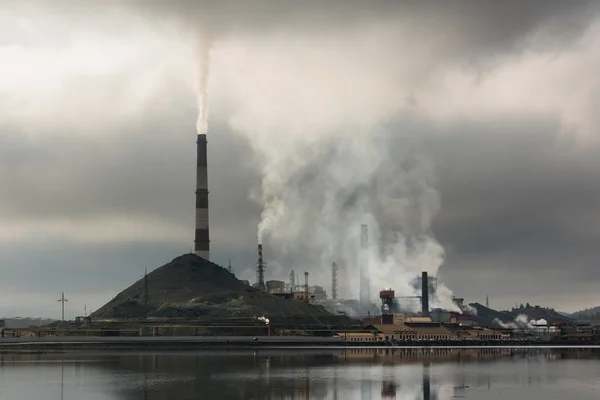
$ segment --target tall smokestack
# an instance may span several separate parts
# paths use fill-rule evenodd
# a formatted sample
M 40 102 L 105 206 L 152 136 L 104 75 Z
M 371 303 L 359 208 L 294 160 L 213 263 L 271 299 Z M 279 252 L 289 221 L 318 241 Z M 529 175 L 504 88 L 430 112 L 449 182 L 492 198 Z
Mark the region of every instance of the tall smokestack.
M 365 306 L 369 306 L 371 302 L 370 289 L 369 264 L 368 237 L 368 226 L 363 224 L 361 227 L 361 232 L 360 263 L 360 277 L 359 300 L 361 305 Z
M 209 219 L 208 194 L 207 159 L 207 141 L 206 134 L 197 134 L 197 174 L 196 197 L 196 206 L 195 247 L 195 253 L 206 260 L 210 260 Z
M 429 316 L 429 286 L 428 273 L 424 270 L 422 273 L 422 316 Z

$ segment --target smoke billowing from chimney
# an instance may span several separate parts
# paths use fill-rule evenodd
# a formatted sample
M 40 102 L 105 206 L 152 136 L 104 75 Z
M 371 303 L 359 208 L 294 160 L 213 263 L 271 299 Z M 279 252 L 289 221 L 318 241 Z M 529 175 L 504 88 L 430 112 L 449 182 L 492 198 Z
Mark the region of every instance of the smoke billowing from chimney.
M 252 195 L 263 208 L 258 229 L 259 243 L 269 241 L 271 265 L 285 274 L 295 265 L 313 265 L 315 269 L 310 271 L 316 282 L 330 279 L 326 265 L 337 259 L 347 272 L 345 282 L 340 282 L 340 297 L 359 298 L 361 276 L 367 276 L 374 288 L 394 287 L 399 295 L 420 295 L 411 284 L 423 269 L 436 273 L 444 258 L 444 250 L 432 235 L 430 223 L 441 207 L 432 167 L 426 156 L 417 148 L 412 132 L 400 132 L 389 117 L 403 110 L 397 88 L 391 89 L 389 82 L 398 78 L 397 70 L 383 78 L 378 63 L 372 65 L 370 73 L 365 74 L 364 61 L 346 64 L 333 76 L 322 67 L 330 63 L 337 64 L 349 56 L 338 44 L 348 41 L 347 35 L 341 34 L 331 38 L 326 47 L 329 52 L 315 52 L 312 43 L 320 44 L 322 37 L 309 35 L 297 42 L 293 36 L 257 36 L 242 42 L 220 35 L 218 43 L 226 43 L 211 52 L 208 39 L 201 44 L 198 132 L 206 132 L 206 87 L 209 63 L 215 65 L 211 78 L 228 88 L 230 98 L 228 121 L 232 129 L 249 137 L 262 173 L 261 190 Z M 369 261 L 366 271 L 360 272 L 360 233 L 357 227 L 364 222 L 369 225 L 370 245 L 366 251 Z M 450 291 L 439 290 L 447 295 L 439 302 L 453 308 Z M 372 49 L 371 44 L 359 42 L 363 50 Z M 347 96 L 350 91 L 362 96 Z M 279 52 L 287 56 L 273 58 Z M 371 40 L 377 43 L 378 33 Z M 353 90 L 346 90 L 350 81 Z M 241 67 L 252 63 L 251 69 Z
M 208 130 L 208 123 L 207 119 L 208 115 L 208 82 L 210 71 L 210 54 L 212 46 L 212 41 L 205 35 L 200 39 L 199 50 L 200 54 L 199 55 L 198 85 L 197 89 L 198 95 L 198 117 L 196 125 L 197 133 L 198 135 L 203 134 L 207 134 Z

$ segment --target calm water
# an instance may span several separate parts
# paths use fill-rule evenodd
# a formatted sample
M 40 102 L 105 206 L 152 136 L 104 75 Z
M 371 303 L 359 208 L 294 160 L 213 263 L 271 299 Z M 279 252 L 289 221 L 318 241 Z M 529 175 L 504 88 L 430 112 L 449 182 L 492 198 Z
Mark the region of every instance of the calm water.
M 476 350 L 463 349 L 327 350 L 264 350 L 255 351 L 164 353 L 145 353 L 66 355 L 0 355 L 0 399 L 41 400 L 66 399 L 112 400 L 139 399 L 337 399 L 414 399 L 441 400 L 458 398 L 499 400 L 600 399 L 600 350 L 537 349 L 523 350 L 498 349 Z

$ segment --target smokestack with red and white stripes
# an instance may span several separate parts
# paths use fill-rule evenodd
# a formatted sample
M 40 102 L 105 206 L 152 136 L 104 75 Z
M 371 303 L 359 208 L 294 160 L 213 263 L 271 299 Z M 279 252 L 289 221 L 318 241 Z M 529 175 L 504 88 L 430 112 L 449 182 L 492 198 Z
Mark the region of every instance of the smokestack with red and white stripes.
M 206 260 L 210 260 L 209 219 L 208 194 L 207 159 L 207 139 L 206 134 L 197 134 L 197 173 L 196 196 L 196 210 L 195 241 L 195 253 Z

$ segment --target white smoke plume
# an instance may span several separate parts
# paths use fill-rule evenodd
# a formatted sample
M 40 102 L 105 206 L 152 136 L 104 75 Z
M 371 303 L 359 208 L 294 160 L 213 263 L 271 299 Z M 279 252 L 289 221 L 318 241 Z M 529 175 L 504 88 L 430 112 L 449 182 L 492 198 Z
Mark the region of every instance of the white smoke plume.
M 208 35 L 204 33 L 200 38 L 198 46 L 199 51 L 198 62 L 198 85 L 197 89 L 198 103 L 198 117 L 196 125 L 197 134 L 206 134 L 208 131 L 208 83 L 210 72 L 210 54 L 212 47 L 212 41 Z
M 265 323 L 265 325 L 268 325 L 270 322 L 270 320 L 264 316 L 261 316 L 256 319 L 259 320 Z
M 476 308 L 468 304 L 467 304 L 463 306 L 463 312 L 469 315 L 476 316 L 478 315 L 478 312 Z
M 512 322 L 504 322 L 497 318 L 493 321 L 495 325 L 499 326 L 505 329 L 525 330 L 526 329 L 534 329 L 538 328 L 542 326 L 547 326 L 548 322 L 544 319 L 537 320 L 533 319 L 530 320 L 527 315 L 523 314 L 519 314 Z
M 431 221 L 440 208 L 440 197 L 434 187 L 433 168 L 426 158 L 421 157 L 407 137 L 393 128 L 393 121 L 385 121 L 374 129 L 342 133 L 335 130 L 327 132 L 307 144 L 305 136 L 293 137 L 298 145 L 280 149 L 276 154 L 262 149 L 263 170 L 262 191 L 255 197 L 264 207 L 258 237 L 265 237 L 284 268 L 290 269 L 304 266 L 321 281 L 329 278 L 321 271 L 334 260 L 343 265 L 347 281 L 345 296 L 354 298 L 358 296 L 360 224 L 369 225 L 369 274 L 372 284 L 372 300 L 376 301 L 379 290 L 390 287 L 396 290 L 397 295 L 413 296 L 421 294 L 411 283 L 424 270 L 434 277 L 443 261 L 445 251 L 430 232 Z M 452 301 L 452 292 L 440 283 L 432 306 L 458 310 Z

